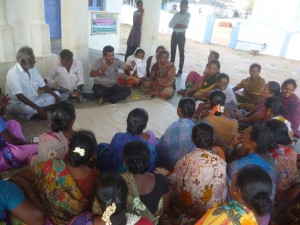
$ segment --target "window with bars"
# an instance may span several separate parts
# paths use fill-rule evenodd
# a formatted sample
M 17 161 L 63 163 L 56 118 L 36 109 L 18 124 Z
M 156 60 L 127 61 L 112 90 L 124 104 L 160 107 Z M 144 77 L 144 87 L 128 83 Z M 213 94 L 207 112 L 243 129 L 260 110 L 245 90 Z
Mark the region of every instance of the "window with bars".
M 104 10 L 104 0 L 88 0 L 88 4 L 89 10 L 95 10 L 99 11 L 100 9 L 100 11 Z

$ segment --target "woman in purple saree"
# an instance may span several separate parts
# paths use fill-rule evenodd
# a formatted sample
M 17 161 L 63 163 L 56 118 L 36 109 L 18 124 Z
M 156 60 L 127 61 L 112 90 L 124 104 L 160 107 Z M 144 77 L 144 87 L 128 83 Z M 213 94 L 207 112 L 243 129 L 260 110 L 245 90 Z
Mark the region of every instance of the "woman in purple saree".
M 282 101 L 283 105 L 286 110 L 286 113 L 282 115 L 283 117 L 291 123 L 291 126 L 294 133 L 293 135 L 299 138 L 300 138 L 300 133 L 299 129 L 300 123 L 300 100 L 299 98 L 294 92 L 297 87 L 297 82 L 293 79 L 287 79 L 282 83 L 281 88 L 282 92 L 281 93 Z

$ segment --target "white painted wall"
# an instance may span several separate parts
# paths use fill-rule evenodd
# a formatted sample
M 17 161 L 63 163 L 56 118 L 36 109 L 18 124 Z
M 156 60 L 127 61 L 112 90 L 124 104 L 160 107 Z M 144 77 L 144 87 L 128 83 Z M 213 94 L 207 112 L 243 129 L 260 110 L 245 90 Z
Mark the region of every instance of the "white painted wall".
M 262 44 L 266 42 L 267 46 L 262 53 L 268 55 L 279 56 L 281 49 L 286 33 L 285 31 L 263 24 L 246 24 L 248 25 L 243 25 L 241 26 L 238 38 L 239 41 Z
M 300 0 L 294 0 L 284 1 L 280 0 L 256 0 L 253 11 L 252 16 L 250 21 L 242 24 L 239 32 L 237 49 L 245 48 L 246 42 L 259 43 L 265 43 L 269 46 L 261 53 L 276 56 L 280 56 L 281 49 L 286 48 L 286 53 L 283 57 L 296 60 L 300 60 L 300 46 L 299 42 L 300 34 Z M 293 32 L 293 34 L 287 46 L 285 46 L 284 41 L 287 33 Z
M 166 11 L 162 10 L 161 11 L 160 15 L 159 28 L 159 32 L 162 33 L 168 34 L 171 35 L 173 30 L 171 29 L 173 28 L 169 28 L 169 23 L 172 18 L 175 15 L 173 14 L 172 14 Z
M 94 35 L 91 36 L 91 12 L 101 12 L 99 11 L 89 11 L 88 13 L 88 17 L 89 37 L 89 48 L 90 48 L 103 51 L 102 50 L 106 45 L 110 45 L 114 47 L 116 53 L 119 52 L 120 42 L 120 30 L 121 16 L 123 13 L 121 15 L 121 10 L 122 2 L 119 0 L 106 0 L 106 4 L 105 10 L 106 12 L 115 13 L 119 13 L 118 19 L 117 30 L 117 34 Z M 132 14 L 128 14 L 131 15 L 131 16 L 126 15 L 132 19 Z
M 263 22 L 261 21 L 268 23 L 281 27 L 285 27 L 293 24 L 299 26 L 300 18 L 295 24 L 294 22 L 296 21 L 294 21 L 296 17 L 299 12 L 297 12 L 300 2 L 299 0 L 290 0 L 286 1 L 280 0 L 256 0 L 255 3 L 252 15 L 252 21 L 259 22 Z
M 289 48 L 288 46 L 286 54 L 285 58 L 296 60 L 300 60 L 300 42 L 299 44 L 300 37 L 300 33 L 295 33 L 294 35 L 293 33 L 289 43 Z
M 193 40 L 199 41 L 203 41 L 206 27 L 207 20 L 206 16 L 200 15 L 196 8 L 190 8 L 191 18 L 189 26 L 186 33 L 186 37 Z M 167 11 L 161 10 L 160 16 L 159 27 L 159 32 L 171 35 L 173 30 L 169 27 L 169 23 L 172 18 L 175 15 L 168 12 Z M 122 5 L 121 14 L 121 23 L 132 25 L 133 24 L 132 17 L 127 15 L 133 15 L 133 13 L 136 9 L 128 5 L 123 4 L 125 5 Z

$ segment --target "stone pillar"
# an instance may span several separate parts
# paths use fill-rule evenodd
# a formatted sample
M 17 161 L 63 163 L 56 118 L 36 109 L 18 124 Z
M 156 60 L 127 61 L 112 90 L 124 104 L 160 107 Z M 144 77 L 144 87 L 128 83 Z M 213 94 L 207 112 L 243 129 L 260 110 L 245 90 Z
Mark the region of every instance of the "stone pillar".
M 13 41 L 14 43 L 13 32 L 12 27 L 7 23 L 6 4 L 5 0 L 0 0 L 0 63 L 3 62 L 7 62 L 14 61 L 15 57 L 14 52 L 14 46 Z
M 30 22 L 30 17 L 31 13 L 30 6 L 30 1 L 28 0 L 16 0 L 14 1 L 8 0 L 5 1 L 6 5 L 6 9 L 7 15 L 7 19 L 8 23 L 12 26 L 13 30 L 14 44 L 15 56 L 19 48 L 25 45 L 31 46 L 29 27 L 28 26 Z
M 80 60 L 83 66 L 85 84 L 88 84 L 89 76 L 89 60 L 88 37 L 89 36 L 88 29 L 88 20 L 89 16 L 88 9 L 88 4 L 86 0 L 61 0 L 61 8 L 64 11 L 61 13 L 62 29 L 62 49 L 68 49 L 72 51 L 75 59 Z
M 43 0 L 0 0 L 0 86 L 4 89 L 6 80 L 6 75 L 9 69 L 15 64 L 17 51 L 23 46 L 27 45 L 33 48 L 37 60 L 36 66 L 38 70 L 43 77 L 46 77 L 49 73 L 50 68 L 57 59 L 57 55 L 51 54 L 50 47 L 50 38 L 49 27 L 45 24 L 44 17 L 44 11 Z
M 44 10 L 44 1 L 42 0 L 30 0 L 30 23 L 29 27 L 30 33 L 31 46 L 34 50 L 36 57 L 47 56 L 51 54 L 50 33 L 50 31 L 49 26 L 45 23 Z
M 141 46 L 140 46 L 145 52 L 145 58 L 148 58 L 149 56 L 154 55 L 155 51 L 157 47 L 157 42 L 159 25 L 160 17 L 161 6 L 162 0 L 152 0 L 150 1 L 143 1 L 143 3 L 145 11 L 143 16 L 142 29 L 141 42 Z

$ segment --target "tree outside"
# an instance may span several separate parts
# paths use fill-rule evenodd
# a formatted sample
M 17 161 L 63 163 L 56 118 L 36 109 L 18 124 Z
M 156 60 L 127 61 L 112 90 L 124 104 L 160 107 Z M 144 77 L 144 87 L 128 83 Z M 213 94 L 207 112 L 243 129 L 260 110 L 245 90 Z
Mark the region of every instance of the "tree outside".
M 254 8 L 255 0 L 249 0 L 247 6 L 246 4 L 245 10 L 250 14 L 252 14 L 253 8 Z

